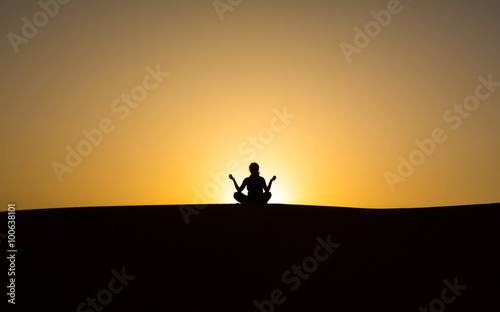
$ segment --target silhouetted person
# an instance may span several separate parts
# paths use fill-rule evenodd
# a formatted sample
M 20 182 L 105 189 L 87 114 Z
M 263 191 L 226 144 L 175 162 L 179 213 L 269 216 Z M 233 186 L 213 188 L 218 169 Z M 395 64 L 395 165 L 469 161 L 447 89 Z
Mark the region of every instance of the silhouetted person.
M 273 181 L 277 178 L 274 175 L 267 186 L 265 180 L 265 179 L 259 175 L 259 165 L 254 162 L 250 164 L 249 168 L 251 175 L 243 180 L 241 187 L 240 188 L 232 175 L 230 173 L 229 177 L 234 183 L 237 192 L 234 193 L 234 197 L 238 202 L 243 203 L 247 202 L 262 203 L 267 203 L 271 197 L 270 189 Z M 242 192 L 245 188 L 247 186 L 248 195 L 243 194 Z

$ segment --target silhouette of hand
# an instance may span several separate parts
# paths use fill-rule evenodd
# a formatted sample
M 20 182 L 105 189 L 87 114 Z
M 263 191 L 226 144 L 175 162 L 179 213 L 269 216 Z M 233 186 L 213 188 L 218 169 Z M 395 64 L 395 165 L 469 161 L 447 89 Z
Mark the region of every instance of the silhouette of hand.
M 233 178 L 232 174 L 229 174 L 229 178 L 232 180 L 234 180 L 234 176 Z
M 271 178 L 271 182 L 272 181 L 276 180 L 276 176 L 274 176 Z

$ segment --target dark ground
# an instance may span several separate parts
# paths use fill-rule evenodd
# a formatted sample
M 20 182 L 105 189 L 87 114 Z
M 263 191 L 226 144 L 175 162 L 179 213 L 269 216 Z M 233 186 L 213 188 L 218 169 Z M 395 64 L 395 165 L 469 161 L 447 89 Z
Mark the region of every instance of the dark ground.
M 262 311 L 417 311 L 421 306 L 433 311 L 500 311 L 500 249 L 499 204 L 413 209 L 389 209 L 383 210 L 270 204 L 266 205 L 209 205 L 186 224 L 177 206 L 102 207 L 16 211 L 16 306 L 7 305 L 7 285 L 6 238 L 2 238 L 2 304 L 14 311 L 258 311 L 254 299 L 263 305 Z M 329 241 L 341 245 L 331 249 L 332 255 L 318 241 Z M 2 211 L 0 233 L 6 233 L 7 213 Z M 303 265 L 304 261 L 310 274 L 303 267 L 300 273 L 287 272 L 294 265 Z M 87 302 L 87 297 L 100 299 L 93 309 Z M 114 276 L 121 274 L 128 276 L 121 284 Z M 445 282 L 459 284 L 451 291 Z M 278 303 L 270 307 L 270 296 Z M 315 254 L 324 260 L 312 260 Z

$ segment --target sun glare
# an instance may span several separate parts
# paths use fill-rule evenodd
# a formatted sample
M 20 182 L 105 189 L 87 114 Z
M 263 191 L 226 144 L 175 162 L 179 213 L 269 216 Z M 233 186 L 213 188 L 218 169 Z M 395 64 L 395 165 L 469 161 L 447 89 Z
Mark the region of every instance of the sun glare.
M 273 185 L 271 189 L 272 196 L 270 200 L 269 199 L 269 203 L 286 203 L 288 202 L 286 197 L 287 197 L 285 193 L 283 191 L 282 193 L 282 188 L 281 186 L 277 184 L 278 185 Z

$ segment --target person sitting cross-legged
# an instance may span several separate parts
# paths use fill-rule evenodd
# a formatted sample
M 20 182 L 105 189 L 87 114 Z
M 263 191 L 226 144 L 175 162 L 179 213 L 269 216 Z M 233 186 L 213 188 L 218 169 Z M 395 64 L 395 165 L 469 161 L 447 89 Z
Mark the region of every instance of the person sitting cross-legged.
M 265 180 L 265 179 L 259 175 L 259 165 L 255 162 L 250 164 L 249 168 L 250 172 L 250 176 L 244 179 L 242 184 L 239 187 L 233 176 L 230 173 L 229 177 L 233 182 L 237 191 L 234 193 L 234 197 L 238 202 L 243 203 L 249 202 L 256 203 L 267 203 L 271 197 L 270 189 L 273 181 L 277 178 L 274 175 L 267 186 Z M 242 191 L 247 187 L 248 195 L 243 194 Z

